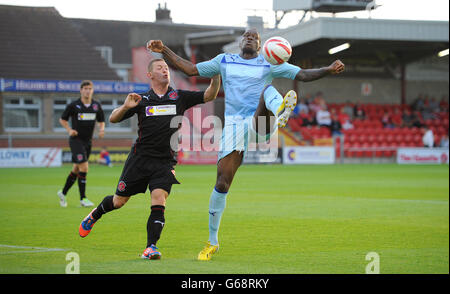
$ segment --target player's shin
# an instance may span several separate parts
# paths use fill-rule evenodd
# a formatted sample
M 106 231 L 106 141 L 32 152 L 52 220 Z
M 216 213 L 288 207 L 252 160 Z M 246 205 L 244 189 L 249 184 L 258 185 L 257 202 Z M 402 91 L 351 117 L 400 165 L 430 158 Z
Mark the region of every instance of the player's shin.
M 161 235 L 165 222 L 164 211 L 165 213 L 165 206 L 159 205 L 153 205 L 151 208 L 151 213 L 148 220 L 147 225 L 147 248 L 151 246 L 151 245 L 155 245 L 155 246 Z
M 85 193 L 86 189 L 86 183 L 87 173 L 85 172 L 79 172 L 78 177 L 78 183 L 80 196 L 80 200 L 82 200 L 86 197 Z
M 63 189 L 62 192 L 66 196 L 69 190 L 75 182 L 77 180 L 78 174 L 74 173 L 73 174 L 72 170 L 67 178 Z
M 97 220 L 100 219 L 102 215 L 111 211 L 115 209 L 113 202 L 113 196 L 111 195 L 107 196 L 103 199 L 103 200 L 98 206 L 92 213 L 92 217 Z
M 228 193 L 222 193 L 218 191 L 214 188 L 212 194 L 211 192 L 209 207 L 209 240 L 212 245 L 218 245 L 218 232 L 220 224 L 222 214 L 225 208 L 226 204 L 226 197 Z

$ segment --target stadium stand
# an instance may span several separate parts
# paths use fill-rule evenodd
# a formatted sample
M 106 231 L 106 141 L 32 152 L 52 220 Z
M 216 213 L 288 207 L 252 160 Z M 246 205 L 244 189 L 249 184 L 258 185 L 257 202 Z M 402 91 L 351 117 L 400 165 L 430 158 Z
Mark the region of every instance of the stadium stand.
M 340 118 L 341 125 L 349 121 L 353 124 L 353 128 L 342 130 L 344 141 L 344 153 L 346 157 L 391 157 L 395 155 L 395 151 L 397 147 L 423 147 L 422 138 L 424 132 L 422 127 L 428 126 L 434 133 L 435 146 L 438 146 L 443 136 L 449 133 L 449 122 L 448 103 L 444 98 L 437 109 L 430 110 L 427 104 L 421 111 L 415 111 L 416 119 L 415 123 L 409 126 L 405 125 L 402 120 L 402 114 L 398 125 L 384 125 L 382 119 L 386 116 L 391 117 L 396 115 L 400 110 L 404 117 L 408 113 L 412 113 L 414 105 L 386 104 L 361 104 L 360 106 L 367 115 L 365 119 L 351 119 L 341 110 L 349 104 L 327 104 L 329 110 L 336 113 Z M 289 128 L 292 132 L 297 133 L 310 145 L 314 145 L 314 139 L 331 138 L 331 133 L 329 128 L 325 127 L 320 127 L 315 123 L 306 126 L 301 116 L 291 117 L 288 124 Z M 340 154 L 340 148 L 341 138 L 337 138 L 336 151 L 338 157 Z M 309 115 L 314 117 L 314 111 L 311 109 Z M 429 115 L 430 119 L 423 119 L 423 115 Z M 348 105 L 353 108 L 355 104 Z
M 448 56 L 440 59 L 435 53 L 448 47 L 448 22 L 335 18 L 318 17 L 283 30 L 265 29 L 261 32 L 262 42 L 275 35 L 283 36 L 291 42 L 293 54 L 289 62 L 304 68 L 326 66 L 338 57 L 346 63 L 346 72 L 339 77 L 329 77 L 310 83 L 302 83 L 276 79 L 273 84 L 282 93 L 294 88 L 301 98 L 308 100 L 308 93 L 324 92 L 331 117 L 338 116 L 342 136 L 332 136 L 330 128 L 314 126 L 315 114 L 298 112 L 298 117 L 289 120 L 287 130 L 280 133 L 286 143 L 292 145 L 320 145 L 335 144 L 338 157 L 364 158 L 369 157 L 392 158 L 399 146 L 422 146 L 422 125 L 428 125 L 435 134 L 435 144 L 448 132 Z M 15 79 L 76 81 L 84 79 L 138 83 L 147 83 L 135 74 L 137 68 L 149 54 L 145 51 L 144 42 L 150 39 L 161 39 L 179 55 L 194 62 L 207 60 L 222 52 L 235 52 L 238 48 L 236 40 L 246 28 L 173 23 L 166 8 L 157 8 L 155 22 L 142 22 L 63 18 L 54 7 L 27 7 L 0 5 L 0 36 L 3 41 L 0 45 L 0 112 L 6 117 L 7 103 L 19 101 L 36 103 L 19 110 L 23 113 L 31 114 L 35 122 L 31 128 L 17 128 L 6 125 L 4 119 L 0 121 L 0 146 L 33 147 L 49 145 L 63 147 L 67 146 L 65 133 L 61 131 L 55 118 L 60 112 L 61 105 L 78 95 L 76 91 L 66 92 L 4 90 L 5 81 Z M 126 146 L 135 138 L 136 121 L 130 120 L 129 125 L 115 126 L 107 125 L 105 142 L 110 146 Z M 123 101 L 123 93 L 114 92 L 104 93 L 97 92 L 96 97 L 102 101 L 109 112 Z M 203 89 L 208 85 L 209 78 L 187 78 L 172 68 L 175 82 Z M 215 114 L 223 120 L 224 99 L 217 99 L 206 114 Z M 328 49 L 348 41 L 352 48 L 335 55 L 328 54 Z M 424 112 L 422 108 L 425 103 L 438 104 L 441 110 Z M 422 92 L 430 94 L 428 102 L 425 97 L 413 101 Z M 447 95 L 440 103 L 430 98 Z M 356 118 L 353 113 L 355 105 L 359 110 Z M 363 84 L 370 92 L 362 93 Z M 201 133 L 209 131 L 206 127 Z

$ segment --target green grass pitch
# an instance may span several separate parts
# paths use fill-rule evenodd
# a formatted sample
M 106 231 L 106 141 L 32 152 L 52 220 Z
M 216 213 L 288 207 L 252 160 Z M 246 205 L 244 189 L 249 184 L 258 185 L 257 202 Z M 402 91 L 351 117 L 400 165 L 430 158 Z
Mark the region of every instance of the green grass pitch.
M 210 262 L 200 262 L 195 259 L 208 238 L 208 204 L 216 173 L 216 166 L 177 166 L 177 177 L 182 184 L 173 186 L 166 208 L 166 225 L 158 245 L 163 255 L 161 260 L 150 261 L 139 258 L 146 243 L 146 224 L 150 209 L 149 193 L 136 195 L 122 208 L 105 215 L 95 226 L 90 235 L 83 239 L 78 236 L 78 225 L 91 209 L 80 208 L 77 183 L 68 193 L 68 208 L 60 208 L 56 192 L 61 188 L 70 169 L 69 164 L 60 168 L 0 169 L 0 274 L 43 273 L 64 274 L 68 263 L 66 256 L 70 251 L 80 255 L 80 273 L 94 273 L 219 274 L 363 274 L 368 263 L 365 258 L 368 252 L 377 252 L 380 258 L 380 273 L 390 274 L 435 273 L 449 274 L 449 166 L 354 165 L 300 166 L 266 165 L 245 165 L 239 169 L 230 191 L 219 234 L 220 250 Z M 88 174 L 87 195 L 96 205 L 106 196 L 114 193 L 122 166 L 108 167 L 92 165 Z

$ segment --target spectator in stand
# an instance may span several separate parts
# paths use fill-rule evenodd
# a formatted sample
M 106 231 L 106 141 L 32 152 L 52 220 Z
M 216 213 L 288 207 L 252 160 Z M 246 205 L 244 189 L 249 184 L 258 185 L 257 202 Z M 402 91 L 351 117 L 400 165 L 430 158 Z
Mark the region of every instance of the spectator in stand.
M 342 125 L 342 129 L 346 130 L 353 129 L 354 129 L 354 127 L 350 120 L 346 120 Z
M 422 111 L 421 110 L 422 117 L 425 121 L 428 120 L 432 120 L 436 118 L 436 115 L 434 114 L 435 110 L 432 108 L 436 107 L 436 102 L 432 100 L 434 100 L 434 98 L 430 98 L 427 96 L 426 95 L 424 102 L 424 107 Z
M 449 110 L 449 108 L 448 97 L 445 95 L 443 95 L 439 104 L 440 110 L 441 112 L 445 112 Z
M 421 92 L 411 106 L 413 110 L 422 111 L 424 106 L 424 100 L 423 95 Z
M 348 115 L 348 117 L 351 121 L 353 118 L 353 107 L 351 105 L 350 101 L 347 100 L 345 104 L 341 110 L 341 113 L 343 113 L 347 115 Z
M 338 118 L 338 115 L 334 112 L 332 111 L 330 128 L 332 136 L 339 136 L 343 133 L 341 133 L 342 126 Z
M 424 126 L 423 120 L 422 120 L 420 111 L 414 111 L 413 115 L 412 126 L 415 127 L 420 128 Z
M 436 118 L 435 114 L 433 112 L 429 106 L 428 106 L 420 113 L 422 114 L 422 118 L 425 120 L 432 120 Z
M 446 134 L 444 134 L 441 139 L 440 142 L 439 146 L 443 148 L 449 148 L 449 136 Z
M 300 109 L 298 104 L 297 104 L 292 112 L 291 111 L 290 118 L 298 118 L 300 114 Z
M 322 103 L 326 103 L 325 102 L 323 98 L 322 92 L 318 92 L 314 98 L 312 103 L 309 104 L 309 108 L 313 113 L 317 113 L 321 108 Z
M 403 123 L 403 127 L 411 128 L 413 125 L 413 121 L 414 117 L 409 109 L 405 109 L 403 112 L 402 119 Z
M 313 103 L 313 98 L 311 94 L 310 93 L 306 93 L 305 96 L 305 104 L 308 106 Z
M 351 119 L 351 116 L 346 113 L 345 113 L 341 110 L 338 109 L 338 111 L 337 115 L 338 119 L 341 124 L 341 125 L 345 123 L 346 121 Z M 333 113 L 332 114 L 333 116 Z
M 439 108 L 439 103 L 437 101 L 435 97 L 431 97 L 429 104 L 429 108 L 432 113 L 436 113 L 440 111 L 439 109 L 440 107 Z
M 392 122 L 394 125 L 394 127 L 401 127 L 403 126 L 402 115 L 402 114 L 398 108 L 395 108 L 394 113 L 391 117 Z
M 423 103 L 423 106 L 421 110 L 422 111 L 427 108 L 429 107 L 429 105 L 430 99 L 428 95 L 425 95 Z
M 366 116 L 365 112 L 361 105 L 359 101 L 355 104 L 355 105 L 353 109 L 353 118 L 356 119 L 364 120 Z
M 305 98 L 301 98 L 299 102 L 294 109 L 294 112 L 293 110 L 294 117 L 298 117 L 302 111 L 306 111 L 307 114 L 309 112 L 309 108 L 306 102 Z
M 388 113 L 384 113 L 384 114 L 381 121 L 382 121 L 383 126 L 384 128 L 388 128 L 390 129 L 395 128 L 395 124 L 393 123 L 392 118 Z
M 330 128 L 331 124 L 331 115 L 329 111 L 328 111 L 325 103 L 321 104 L 320 108 L 316 113 L 316 119 L 317 123 L 320 127 L 324 126 Z
M 434 147 L 434 135 L 432 130 L 427 126 L 426 125 L 423 129 L 424 133 L 422 140 L 424 147 L 426 147 L 430 148 Z
M 302 110 L 300 113 L 299 118 L 300 118 L 302 123 L 301 126 L 311 126 L 315 125 L 314 117 L 313 117 L 311 113 L 309 113 L 306 109 L 302 109 Z

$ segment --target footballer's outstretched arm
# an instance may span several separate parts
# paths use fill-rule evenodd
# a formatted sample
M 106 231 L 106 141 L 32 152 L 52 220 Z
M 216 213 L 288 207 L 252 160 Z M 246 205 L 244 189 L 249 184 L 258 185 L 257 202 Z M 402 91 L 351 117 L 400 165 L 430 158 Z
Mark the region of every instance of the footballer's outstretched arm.
M 220 89 L 221 83 L 221 79 L 219 74 L 212 77 L 211 80 L 210 84 L 204 93 L 204 103 L 215 100 Z
M 295 79 L 299 81 L 307 82 L 316 80 L 321 78 L 329 74 L 338 74 L 344 71 L 345 67 L 345 66 L 340 60 L 336 60 L 329 66 L 316 69 L 303 69 L 298 72 Z
M 108 120 L 112 123 L 117 123 L 121 121 L 125 114 L 128 110 L 137 106 L 142 99 L 143 98 L 139 95 L 135 93 L 129 93 L 124 103 L 124 104 L 117 108 L 113 110 Z
M 103 138 L 104 137 L 105 123 L 106 122 L 98 122 L 99 130 L 99 138 Z
M 147 49 L 153 52 L 160 53 L 172 64 L 187 75 L 190 76 L 198 76 L 199 74 L 196 65 L 187 60 L 180 57 L 171 50 L 166 46 L 165 46 L 161 40 L 151 40 L 147 42 Z

